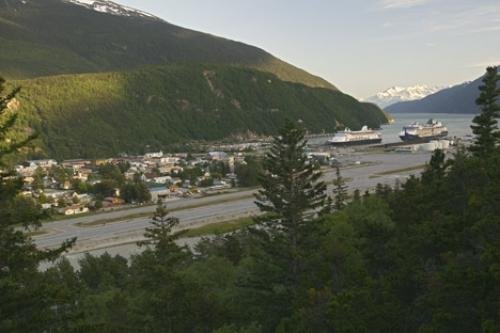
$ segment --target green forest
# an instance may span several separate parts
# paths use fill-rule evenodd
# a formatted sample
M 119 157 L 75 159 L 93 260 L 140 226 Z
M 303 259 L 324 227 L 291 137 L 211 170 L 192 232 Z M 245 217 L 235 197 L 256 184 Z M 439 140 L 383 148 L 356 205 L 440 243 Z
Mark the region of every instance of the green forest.
M 332 84 L 321 78 L 285 62 L 254 46 L 177 26 L 155 17 L 142 15 L 106 15 L 65 0 L 43 0 L 31 1 L 5 0 L 0 2 L 0 73 L 9 79 L 20 79 L 63 74 L 88 73 L 135 69 L 143 66 L 196 63 L 205 63 L 225 65 L 238 65 L 256 69 L 273 74 L 285 81 L 300 83 L 312 87 L 319 87 L 336 90 Z
M 33 205 L 17 196 L 18 187 L 14 178 L 2 176 L 0 187 L 0 332 L 297 332 L 477 332 L 492 333 L 500 331 L 500 138 L 497 121 L 499 111 L 497 83 L 500 79 L 495 69 L 491 67 L 485 77 L 478 103 L 483 111 L 474 119 L 473 130 L 476 137 L 472 147 L 460 149 L 450 158 L 437 149 L 422 175 L 395 187 L 378 186 L 375 192 L 357 193 L 347 201 L 347 190 L 339 171 L 334 193 L 327 193 L 318 164 L 306 162 L 303 126 L 292 122 L 285 123 L 264 159 L 259 179 L 262 188 L 256 194 L 256 203 L 263 213 L 252 225 L 236 232 L 201 241 L 194 251 L 175 242 L 183 235 L 175 230 L 179 221 L 160 203 L 142 242 L 145 251 L 129 260 L 119 256 L 85 256 L 77 270 L 59 256 L 75 242 L 70 239 L 58 249 L 48 251 L 36 249 L 28 236 L 15 226 L 21 221 L 27 226 L 36 226 L 40 217 Z M 46 260 L 54 261 L 56 265 L 44 272 L 38 270 L 39 263 Z M 7 147 L 0 151 L 0 157 L 15 151 Z M 0 111 L 4 106 L 8 96 L 0 101 Z M 2 112 L 3 123 L 9 123 Z
M 149 149 L 170 149 L 177 144 L 199 141 L 275 134 L 287 118 L 299 121 L 311 132 L 333 132 L 339 125 L 358 129 L 365 125 L 376 128 L 387 121 L 385 114 L 375 105 L 362 103 L 341 92 L 329 89 L 309 87 L 279 80 L 276 76 L 256 70 L 233 66 L 191 64 L 153 67 L 127 72 L 115 72 L 96 74 L 66 75 L 8 82 L 12 87 L 21 86 L 21 91 L 18 95 L 21 133 L 34 132 L 39 136 L 31 153 L 34 157 L 45 156 L 58 159 L 81 158 L 105 158 L 115 156 L 121 153 L 140 154 Z

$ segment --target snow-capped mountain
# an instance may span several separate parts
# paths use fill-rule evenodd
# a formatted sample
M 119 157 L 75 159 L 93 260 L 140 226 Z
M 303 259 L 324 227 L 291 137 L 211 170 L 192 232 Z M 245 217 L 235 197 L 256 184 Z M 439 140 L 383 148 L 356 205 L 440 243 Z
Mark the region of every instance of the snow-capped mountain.
M 105 0 L 64 0 L 64 1 L 72 3 L 83 6 L 87 8 L 98 12 L 122 16 L 133 16 L 146 17 L 150 18 L 159 19 L 155 16 L 150 14 L 136 9 L 121 5 L 111 1 Z
M 373 103 L 377 105 L 383 109 L 391 105 L 399 102 L 408 101 L 418 100 L 424 98 L 429 95 L 433 94 L 443 89 L 443 87 L 436 86 L 420 85 L 416 85 L 409 87 L 403 87 L 395 86 L 368 98 L 364 101 Z

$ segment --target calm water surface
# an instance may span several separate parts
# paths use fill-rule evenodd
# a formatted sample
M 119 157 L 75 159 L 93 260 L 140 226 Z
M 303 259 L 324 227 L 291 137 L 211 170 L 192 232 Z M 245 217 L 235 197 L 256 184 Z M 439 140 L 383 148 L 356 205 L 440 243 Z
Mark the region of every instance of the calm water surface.
M 462 138 L 468 135 L 472 135 L 472 131 L 470 127 L 473 119 L 475 115 L 469 114 L 446 114 L 408 113 L 403 114 L 392 114 L 395 119 L 395 123 L 382 126 L 383 143 L 401 142 L 398 135 L 404 126 L 416 121 L 423 123 L 427 122 L 431 118 L 442 122 L 448 129 L 450 137 L 455 137 Z

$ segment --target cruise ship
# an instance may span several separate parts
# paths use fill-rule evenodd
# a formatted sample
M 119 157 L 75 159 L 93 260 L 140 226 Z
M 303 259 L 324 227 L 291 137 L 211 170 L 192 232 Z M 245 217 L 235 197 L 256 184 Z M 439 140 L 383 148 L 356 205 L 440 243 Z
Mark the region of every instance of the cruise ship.
M 339 146 L 362 145 L 381 143 L 382 139 L 382 135 L 378 132 L 368 128 L 367 126 L 363 126 L 363 128 L 359 131 L 351 131 L 348 127 L 342 132 L 337 133 L 333 138 L 327 141 L 328 145 Z
M 446 137 L 448 134 L 448 130 L 441 122 L 431 119 L 425 124 L 421 124 L 417 122 L 411 124 L 404 127 L 399 136 L 403 141 L 422 142 L 426 142 Z

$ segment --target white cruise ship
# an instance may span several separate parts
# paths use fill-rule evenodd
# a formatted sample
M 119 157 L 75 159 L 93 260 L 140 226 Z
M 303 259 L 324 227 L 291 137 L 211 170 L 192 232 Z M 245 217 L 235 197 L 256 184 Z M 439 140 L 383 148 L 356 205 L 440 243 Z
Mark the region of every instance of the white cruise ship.
M 328 145 L 339 146 L 362 145 L 381 143 L 382 139 L 382 134 L 374 130 L 370 129 L 366 126 L 362 126 L 364 127 L 359 131 L 351 131 L 348 127 L 342 132 L 337 133 L 333 138 L 327 141 Z
M 448 134 L 448 130 L 441 122 L 431 119 L 425 124 L 421 124 L 417 122 L 406 126 L 402 130 L 399 135 L 401 140 L 405 141 L 418 142 L 427 142 L 438 139 L 446 137 Z

